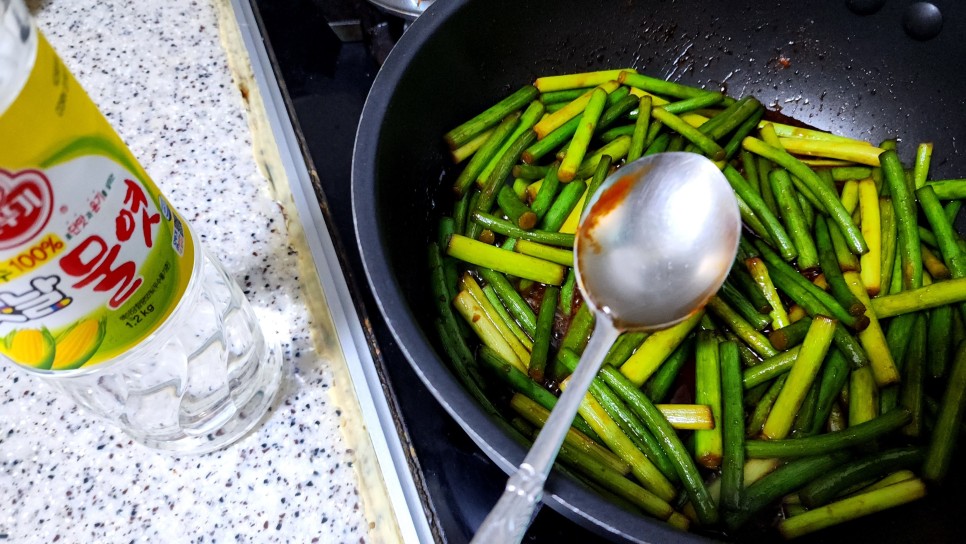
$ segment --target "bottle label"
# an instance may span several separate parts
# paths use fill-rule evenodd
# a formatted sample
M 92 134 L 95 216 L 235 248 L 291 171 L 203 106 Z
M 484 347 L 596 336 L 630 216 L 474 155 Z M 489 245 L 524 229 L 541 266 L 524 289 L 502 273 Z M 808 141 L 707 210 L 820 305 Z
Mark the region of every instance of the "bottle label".
M 92 366 L 121 355 L 155 331 L 174 310 L 187 288 L 196 258 L 193 238 L 187 224 L 167 202 L 105 118 L 68 71 L 43 36 L 39 35 L 35 65 L 19 95 L 0 117 L 0 353 L 13 362 L 37 370 L 56 372 Z

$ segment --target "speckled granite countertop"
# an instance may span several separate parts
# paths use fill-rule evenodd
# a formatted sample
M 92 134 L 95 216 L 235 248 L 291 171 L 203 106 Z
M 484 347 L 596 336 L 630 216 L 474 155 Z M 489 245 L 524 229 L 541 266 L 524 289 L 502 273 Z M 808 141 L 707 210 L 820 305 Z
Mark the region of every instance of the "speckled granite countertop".
M 169 198 L 192 224 L 197 234 L 241 284 L 254 306 L 267 335 L 283 345 L 287 376 L 268 420 L 240 441 L 222 451 L 202 456 L 174 457 L 137 445 L 116 429 L 85 414 L 70 401 L 20 370 L 0 364 L 0 542 L 381 542 L 387 533 L 366 505 L 356 468 L 362 445 L 347 440 L 340 428 L 353 423 L 343 398 L 333 393 L 341 378 L 315 314 L 307 309 L 305 289 L 300 280 L 300 259 L 306 259 L 292 240 L 280 205 L 255 163 L 242 96 L 231 78 L 220 38 L 215 0 L 176 0 L 128 2 L 117 0 L 52 0 L 31 2 L 38 25 Z

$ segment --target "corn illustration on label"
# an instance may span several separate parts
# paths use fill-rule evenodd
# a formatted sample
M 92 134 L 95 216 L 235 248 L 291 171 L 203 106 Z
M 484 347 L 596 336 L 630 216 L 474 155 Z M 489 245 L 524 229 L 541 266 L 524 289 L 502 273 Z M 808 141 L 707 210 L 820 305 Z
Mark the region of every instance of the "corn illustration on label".
M 173 311 L 187 288 L 196 257 L 193 238 L 186 223 L 163 197 L 114 130 L 64 66 L 43 36 L 39 36 L 35 65 L 20 94 L 6 111 L 0 112 L 0 355 L 16 363 L 37 370 L 55 372 L 74 370 L 107 361 L 127 351 L 157 329 Z

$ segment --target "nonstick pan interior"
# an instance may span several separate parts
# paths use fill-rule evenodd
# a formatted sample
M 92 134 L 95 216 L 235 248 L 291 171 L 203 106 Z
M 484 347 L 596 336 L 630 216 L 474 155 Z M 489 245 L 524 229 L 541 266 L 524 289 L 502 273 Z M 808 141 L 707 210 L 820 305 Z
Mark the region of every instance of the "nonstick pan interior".
M 493 460 L 507 471 L 521 461 L 526 450 L 469 397 L 444 363 L 432 326 L 432 307 L 425 263 L 425 248 L 434 233 L 438 211 L 451 208 L 448 186 L 456 172 L 445 157 L 441 134 L 539 75 L 631 66 L 650 75 L 728 92 L 732 96 L 754 95 L 766 106 L 813 126 L 874 142 L 898 136 L 901 156 L 908 164 L 919 141 L 935 142 L 931 177 L 966 177 L 966 156 L 958 148 L 966 144 L 966 79 L 958 68 L 966 58 L 966 42 L 962 40 L 966 9 L 956 2 L 935 2 L 942 17 L 941 32 L 925 42 L 910 37 L 902 22 L 912 3 L 889 1 L 871 14 L 860 15 L 861 7 L 884 2 L 829 1 L 763 2 L 520 0 L 448 0 L 434 3 L 403 36 L 375 81 L 359 125 L 353 165 L 353 202 L 357 233 L 370 284 L 393 333 L 417 372 L 444 407 Z M 816 539 L 955 542 L 966 536 L 955 516 L 962 508 L 952 494 L 939 491 L 933 498 L 816 535 Z M 695 539 L 623 509 L 571 479 L 553 477 L 545 501 L 565 515 L 613 540 L 666 542 Z M 948 487 L 964 483 L 960 473 Z

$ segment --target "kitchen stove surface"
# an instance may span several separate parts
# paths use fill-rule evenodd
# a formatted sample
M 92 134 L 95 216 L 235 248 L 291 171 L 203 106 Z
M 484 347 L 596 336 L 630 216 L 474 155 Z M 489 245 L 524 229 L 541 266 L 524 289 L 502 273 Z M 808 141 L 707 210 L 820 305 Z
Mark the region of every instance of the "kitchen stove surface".
M 419 380 L 393 340 L 370 293 L 354 239 L 350 195 L 350 171 L 356 128 L 369 89 L 382 61 L 404 29 L 406 22 L 359 1 L 328 2 L 303 0 L 284 2 L 251 0 L 300 141 L 325 219 L 337 249 L 379 372 L 395 418 L 396 428 L 411 454 L 408 461 L 428 515 L 437 542 L 467 542 L 503 490 L 506 475 L 493 464 L 445 412 Z M 524 540 L 530 543 L 565 538 L 589 543 L 600 539 L 547 507 L 542 509 Z

